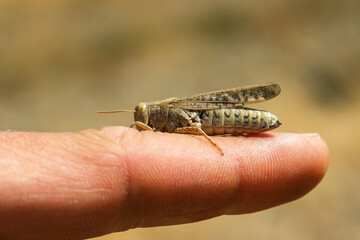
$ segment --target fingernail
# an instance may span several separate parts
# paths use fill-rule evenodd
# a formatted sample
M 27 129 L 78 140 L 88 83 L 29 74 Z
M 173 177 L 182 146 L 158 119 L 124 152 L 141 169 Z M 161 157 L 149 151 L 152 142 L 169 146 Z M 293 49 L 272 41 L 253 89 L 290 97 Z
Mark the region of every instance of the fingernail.
M 310 137 L 321 138 L 319 133 L 302 133 L 302 135 L 309 136 Z
M 307 138 L 306 139 L 306 140 L 313 143 L 318 143 L 319 141 L 320 140 L 321 140 L 320 134 L 316 133 L 302 133 L 304 134 L 300 134 L 302 135 Z

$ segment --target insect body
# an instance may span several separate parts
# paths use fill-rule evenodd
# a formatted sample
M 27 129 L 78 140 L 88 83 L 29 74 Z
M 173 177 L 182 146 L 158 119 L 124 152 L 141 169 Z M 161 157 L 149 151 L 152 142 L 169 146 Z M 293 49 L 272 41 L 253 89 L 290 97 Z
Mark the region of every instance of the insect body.
M 270 113 L 266 111 L 259 110 L 241 109 L 220 109 L 216 110 L 207 110 L 202 112 L 200 118 L 202 121 L 202 130 L 209 135 L 239 134 L 246 133 L 255 133 L 267 131 L 278 127 L 280 123 L 275 116 Z
M 270 83 L 266 84 L 250 86 L 241 88 L 237 88 L 201 94 L 185 98 L 171 98 L 161 101 L 142 103 L 135 107 L 135 111 L 129 110 L 120 110 L 104 112 L 99 113 L 128 112 L 134 112 L 134 116 L 135 120 L 134 124 L 138 130 L 148 130 L 175 133 L 201 134 L 207 138 L 220 152 L 223 156 L 223 153 L 216 143 L 211 140 L 207 135 L 215 135 L 236 134 L 265 132 L 279 127 L 281 124 L 274 115 L 269 112 L 262 110 L 258 110 L 244 107 L 244 104 L 260 102 L 268 100 L 277 96 L 281 90 L 279 85 L 275 83 Z

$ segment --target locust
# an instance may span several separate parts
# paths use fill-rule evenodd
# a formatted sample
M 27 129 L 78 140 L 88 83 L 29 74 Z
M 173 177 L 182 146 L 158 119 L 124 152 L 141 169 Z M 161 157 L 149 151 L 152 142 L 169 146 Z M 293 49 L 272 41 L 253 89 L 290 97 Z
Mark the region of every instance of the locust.
M 277 117 L 268 111 L 249 108 L 243 105 L 266 101 L 279 95 L 281 91 L 279 84 L 275 83 L 266 83 L 268 84 L 255 85 L 229 89 L 200 94 L 183 98 L 169 98 L 164 100 L 151 102 L 143 102 L 136 106 L 134 110 L 123 110 L 101 111 L 97 113 L 105 113 L 128 112 L 134 113 L 135 122 L 131 126 L 135 126 L 139 131 L 144 130 L 156 131 L 172 133 L 193 134 L 204 136 L 213 146 L 217 148 L 221 155 L 225 155 L 222 150 L 209 136 L 218 135 L 233 135 L 264 132 L 278 128 L 281 124 Z

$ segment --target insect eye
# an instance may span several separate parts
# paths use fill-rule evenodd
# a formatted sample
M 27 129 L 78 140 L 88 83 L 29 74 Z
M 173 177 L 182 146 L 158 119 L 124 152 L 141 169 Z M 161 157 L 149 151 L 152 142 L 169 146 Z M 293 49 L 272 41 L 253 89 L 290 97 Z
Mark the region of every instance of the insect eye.
M 145 111 L 146 107 L 146 104 L 140 104 L 140 109 L 141 111 Z

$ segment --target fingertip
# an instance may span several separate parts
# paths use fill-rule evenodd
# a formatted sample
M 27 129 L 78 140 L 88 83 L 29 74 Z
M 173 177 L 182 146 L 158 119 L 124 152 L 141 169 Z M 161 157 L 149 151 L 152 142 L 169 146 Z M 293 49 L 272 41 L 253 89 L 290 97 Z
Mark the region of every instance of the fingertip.
M 309 134 L 300 134 L 303 141 L 303 152 L 304 156 L 303 158 L 304 166 L 306 167 L 308 175 L 307 179 L 309 179 L 313 185 L 310 190 L 316 186 L 324 177 L 328 168 L 329 160 L 329 149 L 324 139 L 322 139 L 320 135 L 315 133 Z
M 308 182 L 308 186 L 305 184 L 303 184 L 305 189 L 307 187 L 309 191 L 317 185 L 323 178 L 327 170 L 328 166 L 329 155 L 329 151 L 325 141 L 321 138 L 319 134 L 313 133 L 309 134 L 293 134 L 295 139 L 293 141 L 289 140 L 289 149 L 292 145 L 293 150 L 289 150 L 296 153 L 296 155 L 289 159 L 293 170 L 291 174 L 297 175 L 301 175 L 304 182 Z
M 281 133 L 276 132 L 269 136 L 264 137 L 259 136 L 248 139 L 248 151 L 245 145 L 241 150 L 243 158 L 239 158 L 239 171 L 238 198 L 234 204 L 234 208 L 230 209 L 229 214 L 235 214 L 253 212 L 269 208 L 295 200 L 305 195 L 318 185 L 325 175 L 328 166 L 329 152 L 326 143 L 319 135 L 311 136 L 307 134 Z
M 327 170 L 329 162 L 329 149 L 324 139 L 322 139 L 320 135 L 316 133 L 307 133 L 305 134 L 301 134 L 307 147 L 310 147 L 312 151 L 312 156 L 314 165 L 316 166 L 313 168 L 318 170 L 319 175 L 324 176 Z M 309 152 L 311 152 L 308 148 L 307 150 Z
M 284 189 L 284 198 L 285 202 L 297 199 L 305 195 L 317 186 L 325 176 L 328 167 L 329 151 L 325 141 L 318 135 L 320 134 L 284 134 L 284 140 L 287 141 L 283 146 L 282 151 L 279 151 L 279 155 L 288 166 L 279 173 L 283 175 L 288 177 L 284 182 L 286 186 Z

